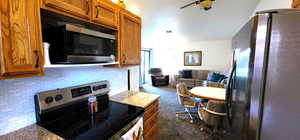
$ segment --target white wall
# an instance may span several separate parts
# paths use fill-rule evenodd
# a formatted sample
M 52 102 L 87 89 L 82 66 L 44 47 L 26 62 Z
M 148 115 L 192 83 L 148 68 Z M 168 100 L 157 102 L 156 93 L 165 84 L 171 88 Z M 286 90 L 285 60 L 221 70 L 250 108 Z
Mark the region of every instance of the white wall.
M 128 67 L 128 70 L 130 70 L 130 90 L 133 91 L 139 91 L 139 89 L 140 83 L 139 85 L 140 79 L 140 67 L 138 66 L 131 66 L 133 67 Z
M 267 10 L 272 9 L 290 8 L 291 8 L 292 0 L 261 0 L 258 4 L 254 12 L 259 11 Z
M 184 61 L 183 63 L 184 55 L 181 51 L 181 54 L 177 54 L 180 56 L 179 58 L 180 69 L 201 69 L 219 71 L 228 72 L 231 66 L 232 61 L 232 57 L 231 40 L 214 40 L 216 41 L 211 41 L 191 42 L 187 43 L 185 48 L 182 50 L 187 51 L 202 51 L 202 66 L 184 66 Z
M 231 40 L 214 40 L 212 41 L 199 41 L 187 42 L 178 44 L 170 46 L 162 45 L 157 45 L 154 49 L 154 66 L 163 68 L 164 72 L 170 74 L 174 74 L 178 73 L 178 70 L 187 69 L 198 69 L 220 71 L 224 72 L 228 72 L 231 66 L 232 58 Z M 184 51 L 202 51 L 202 66 L 184 66 Z M 169 43 L 172 44 L 172 42 Z

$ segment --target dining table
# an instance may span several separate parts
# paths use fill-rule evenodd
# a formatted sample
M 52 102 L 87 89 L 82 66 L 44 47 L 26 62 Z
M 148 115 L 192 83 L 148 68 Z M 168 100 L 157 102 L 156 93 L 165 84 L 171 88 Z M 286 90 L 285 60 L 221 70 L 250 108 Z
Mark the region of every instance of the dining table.
M 197 86 L 199 87 L 195 87 L 190 90 L 191 96 L 198 97 L 198 98 L 211 100 L 224 101 L 226 100 L 226 89 L 224 88 L 209 87 L 205 87 Z

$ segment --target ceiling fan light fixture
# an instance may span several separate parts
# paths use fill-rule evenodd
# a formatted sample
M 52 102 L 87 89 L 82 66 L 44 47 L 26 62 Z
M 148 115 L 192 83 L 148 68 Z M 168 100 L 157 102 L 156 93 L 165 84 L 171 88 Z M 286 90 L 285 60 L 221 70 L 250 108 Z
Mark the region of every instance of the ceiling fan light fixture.
M 166 30 L 166 33 L 169 34 L 173 33 L 173 31 L 171 30 Z
M 194 0 L 194 2 L 189 3 L 179 8 L 182 9 L 189 7 L 193 5 L 199 5 L 200 8 L 202 8 L 207 11 L 208 9 L 209 11 L 212 7 L 212 5 L 215 0 Z
M 200 0 L 200 3 L 199 4 L 201 8 L 204 8 L 204 10 L 208 10 L 212 8 L 212 5 L 213 1 L 211 0 L 204 0 L 202 1 Z

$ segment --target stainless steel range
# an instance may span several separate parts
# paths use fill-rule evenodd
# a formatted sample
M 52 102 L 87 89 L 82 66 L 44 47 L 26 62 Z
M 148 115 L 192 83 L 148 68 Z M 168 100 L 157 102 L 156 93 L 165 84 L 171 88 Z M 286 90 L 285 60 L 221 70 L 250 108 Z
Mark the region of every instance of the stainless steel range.
M 118 139 L 130 129 L 134 126 L 137 121 L 142 117 L 144 110 L 143 108 L 115 102 L 109 100 L 108 94 L 110 90 L 110 86 L 107 80 L 79 86 L 38 93 L 35 96 L 37 124 L 66 139 L 86 140 L 93 139 Z M 90 103 L 88 100 L 89 97 L 95 97 L 96 107 L 96 112 L 95 110 L 91 113 Z

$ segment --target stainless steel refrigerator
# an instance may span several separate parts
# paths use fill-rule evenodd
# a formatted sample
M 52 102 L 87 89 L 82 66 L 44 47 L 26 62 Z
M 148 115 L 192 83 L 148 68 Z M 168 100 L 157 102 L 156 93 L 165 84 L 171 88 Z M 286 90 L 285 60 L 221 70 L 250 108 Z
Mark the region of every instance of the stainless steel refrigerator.
M 231 135 L 226 139 L 237 140 L 296 140 L 300 139 L 300 12 L 293 9 L 287 9 L 283 10 L 274 10 L 257 13 L 234 37 L 232 41 L 232 45 L 234 50 L 234 63 L 229 81 L 226 98 L 228 118 L 230 126 L 229 132 Z

